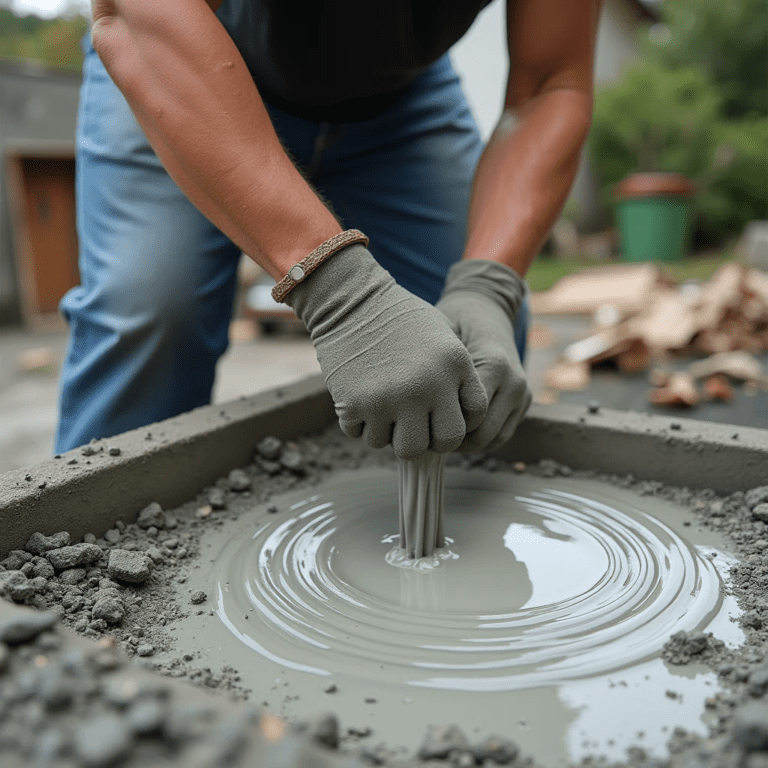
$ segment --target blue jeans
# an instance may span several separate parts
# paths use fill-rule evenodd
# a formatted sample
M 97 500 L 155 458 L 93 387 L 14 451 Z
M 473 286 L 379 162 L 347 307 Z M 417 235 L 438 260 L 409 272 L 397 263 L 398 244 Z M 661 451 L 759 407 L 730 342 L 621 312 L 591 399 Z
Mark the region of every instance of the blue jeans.
M 63 451 L 185 412 L 210 402 L 217 360 L 226 351 L 240 250 L 193 206 L 167 174 L 87 39 L 77 136 L 77 190 L 81 285 L 69 291 L 60 304 L 71 331 L 61 379 L 60 412 L 56 451 Z M 380 116 L 366 122 L 335 125 L 308 121 L 268 106 L 276 131 L 295 161 L 336 212 L 345 228 L 359 228 L 370 237 L 372 255 L 407 289 L 433 303 L 439 298 L 449 266 L 462 255 L 472 179 L 483 145 L 451 60 L 445 55 Z M 524 353 L 526 313 L 522 311 L 518 330 L 518 348 Z

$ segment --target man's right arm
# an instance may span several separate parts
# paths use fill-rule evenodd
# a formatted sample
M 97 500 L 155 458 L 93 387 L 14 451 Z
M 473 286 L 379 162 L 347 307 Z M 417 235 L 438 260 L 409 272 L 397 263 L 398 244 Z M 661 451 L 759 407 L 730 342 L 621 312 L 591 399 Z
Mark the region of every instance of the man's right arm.
M 251 76 L 237 48 L 213 12 L 221 0 L 165 0 L 153 4 L 141 0 L 94 0 L 92 43 L 110 75 L 124 95 L 161 162 L 188 198 L 217 226 L 277 280 L 318 245 L 342 230 L 337 221 L 296 169 L 282 147 Z

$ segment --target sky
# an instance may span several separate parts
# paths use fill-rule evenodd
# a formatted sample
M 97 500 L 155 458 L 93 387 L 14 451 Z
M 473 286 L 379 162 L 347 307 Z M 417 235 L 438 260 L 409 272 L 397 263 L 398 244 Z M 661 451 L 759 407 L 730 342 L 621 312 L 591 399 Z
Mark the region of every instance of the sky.
M 63 13 L 73 6 L 86 9 L 90 6 L 89 0 L 10 0 L 9 4 L 12 10 L 19 14 L 25 14 L 34 13 L 43 17 L 51 17 Z

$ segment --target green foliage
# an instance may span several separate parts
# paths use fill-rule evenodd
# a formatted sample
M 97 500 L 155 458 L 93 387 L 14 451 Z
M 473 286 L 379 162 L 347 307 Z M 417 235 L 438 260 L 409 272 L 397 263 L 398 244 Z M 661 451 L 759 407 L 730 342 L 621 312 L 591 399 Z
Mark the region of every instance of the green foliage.
M 670 70 L 656 63 L 647 62 L 628 71 L 620 84 L 599 91 L 596 97 L 591 140 L 598 173 L 604 182 L 611 184 L 634 172 L 673 171 L 693 175 L 702 170 L 703 156 L 712 150 L 712 136 L 710 128 L 718 113 L 719 99 L 703 74 L 694 69 Z
M 715 241 L 738 235 L 748 221 L 768 218 L 768 117 L 736 121 L 721 121 L 713 126 L 712 130 L 715 147 L 715 161 L 710 167 L 709 178 L 702 180 L 703 191 L 698 200 L 698 209 L 700 213 L 700 229 L 709 239 Z
M 705 72 L 722 94 L 722 115 L 732 119 L 750 115 L 755 117 L 768 115 L 768 1 L 760 0 L 664 0 L 662 10 L 671 32 L 669 41 L 657 48 L 664 63 L 672 67 L 695 65 Z
M 698 240 L 715 244 L 736 237 L 749 220 L 768 217 L 768 109 L 766 65 L 768 61 L 768 2 L 764 0 L 741 0 L 738 4 L 712 0 L 665 0 L 663 7 L 669 26 L 669 40 L 650 49 L 646 61 L 628 71 L 619 83 L 597 91 L 593 126 L 590 136 L 593 162 L 602 184 L 605 201 L 610 203 L 612 186 L 633 172 L 660 171 L 683 173 L 692 179 L 699 190 L 696 201 Z
M 9 9 L 0 7 L 0 59 L 22 59 L 39 61 L 53 67 L 76 71 L 80 71 L 82 66 L 82 52 L 80 46 L 80 41 L 87 29 L 88 21 L 80 15 L 67 18 L 43 19 L 33 15 L 17 16 Z

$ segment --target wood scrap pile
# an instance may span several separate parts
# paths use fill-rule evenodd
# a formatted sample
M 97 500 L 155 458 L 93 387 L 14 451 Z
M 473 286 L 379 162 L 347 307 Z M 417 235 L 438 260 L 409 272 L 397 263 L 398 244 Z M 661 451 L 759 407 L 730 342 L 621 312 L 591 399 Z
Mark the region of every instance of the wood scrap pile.
M 535 314 L 591 313 L 594 318 L 594 326 L 589 334 L 566 348 L 561 360 L 545 374 L 545 385 L 553 390 L 584 389 L 589 384 L 592 367 L 608 364 L 625 373 L 636 373 L 648 370 L 652 388 L 649 401 L 658 405 L 694 406 L 703 398 L 726 401 L 733 397 L 733 383 L 738 382 L 753 390 L 768 386 L 762 363 L 754 356 L 768 350 L 768 273 L 729 262 L 706 283 L 677 286 L 657 267 L 651 264 L 610 266 L 562 278 L 550 291 L 532 296 L 531 308 Z M 698 358 L 684 371 L 673 372 L 658 365 L 683 356 Z

